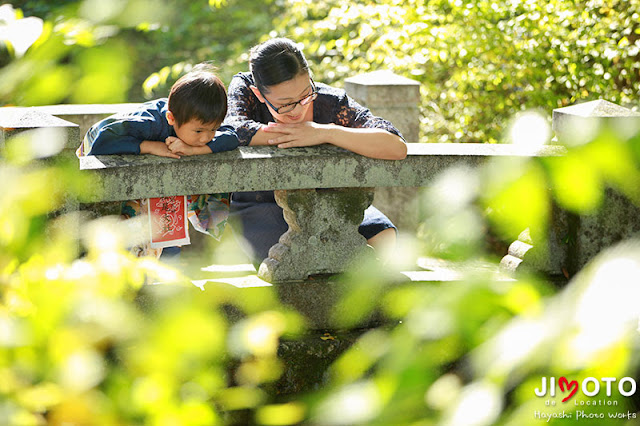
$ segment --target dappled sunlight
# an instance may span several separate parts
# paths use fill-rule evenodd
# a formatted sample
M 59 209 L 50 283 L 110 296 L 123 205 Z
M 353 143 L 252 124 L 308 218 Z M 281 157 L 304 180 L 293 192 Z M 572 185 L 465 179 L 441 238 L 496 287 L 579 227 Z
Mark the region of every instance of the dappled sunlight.
M 523 364 L 527 364 L 544 351 L 543 344 L 548 343 L 554 333 L 555 321 L 546 322 L 541 318 L 517 318 L 502 329 L 495 338 L 490 340 L 473 354 L 473 359 L 476 370 L 481 374 L 491 378 L 497 378 L 504 380 Z
M 104 377 L 106 371 L 101 354 L 96 351 L 86 349 L 84 350 L 77 350 L 69 354 L 63 361 L 59 368 L 60 382 L 63 387 L 72 392 L 81 392 L 86 391 L 96 386 Z
M 439 255 L 465 257 L 477 248 L 484 234 L 484 222 L 477 209 L 473 204 L 477 199 L 482 184 L 477 170 L 466 167 L 451 167 L 439 175 L 422 197 L 422 207 L 425 212 L 425 218 L 418 233 L 419 237 L 433 254 Z
M 607 244 L 634 228 L 633 210 L 622 222 L 599 207 L 609 207 L 609 196 L 640 200 L 639 120 L 606 120 L 607 126 L 589 117 L 587 107 L 576 109 L 580 118 L 552 130 L 548 120 L 552 108 L 598 97 L 634 106 L 639 86 L 632 72 L 639 47 L 614 30 L 638 13 L 638 1 L 621 11 L 568 2 L 378 2 L 79 0 L 64 4 L 24 1 L 25 15 L 42 13 L 47 20 L 24 16 L 10 5 L 0 6 L 1 104 L 26 106 L 65 103 L 112 103 L 166 96 L 167 85 L 192 68 L 192 63 L 213 58 L 223 80 L 247 68 L 248 47 L 266 35 L 292 34 L 306 52 L 316 81 L 343 87 L 345 77 L 384 69 L 419 82 L 421 99 L 401 99 L 419 119 L 401 116 L 396 126 L 421 125 L 421 142 L 511 143 L 499 146 L 453 146 L 459 155 L 444 155 L 421 179 L 429 179 L 415 204 L 405 205 L 419 216 L 418 232 L 400 232 L 394 248 L 365 250 L 343 275 L 315 275 L 303 283 L 266 284 L 234 240 L 240 230 L 184 248 L 178 261 L 134 256 L 128 249 L 149 241 L 149 216 L 90 220 L 85 203 L 98 185 L 79 171 L 67 139 L 78 135 L 66 128 L 19 132 L 7 125 L 0 145 L 0 424 L 314 424 L 314 425 L 392 425 L 487 426 L 544 423 L 533 412 L 558 413 L 570 404 L 550 407 L 537 391 L 541 379 L 638 378 L 640 344 L 640 242 L 623 243 L 601 255 L 579 272 L 577 254 L 582 248 L 582 221 L 607 221 Z M 520 235 L 527 251 L 521 267 L 509 278 L 499 272 L 492 257 Z M 277 299 L 307 286 L 323 290 L 300 300 L 328 317 L 325 324 L 297 312 Z M 524 275 L 534 269 L 548 242 L 561 248 L 567 259 L 541 259 L 561 266 L 552 275 Z M 602 400 L 620 402 L 620 413 L 637 411 L 637 396 Z M 265 157 L 270 147 L 243 148 L 240 156 Z M 374 112 L 386 106 L 373 98 L 358 100 Z M 555 230 L 559 214 L 567 232 Z M 604 46 L 604 56 L 594 54 L 593 46 Z M 585 28 L 594 40 L 581 40 Z
M 382 407 L 382 397 L 375 383 L 371 381 L 364 381 L 355 383 L 344 387 L 336 391 L 318 405 L 314 414 L 317 424 L 334 425 L 346 425 L 361 424 L 374 419 L 380 411 Z
M 110 252 L 121 250 L 126 247 L 130 247 L 147 242 L 149 238 L 148 220 L 148 216 L 141 215 L 131 219 L 123 220 L 119 217 L 113 216 L 107 216 L 91 221 L 85 225 L 81 234 L 83 238 L 84 245 L 91 251 L 100 252 Z
M 17 14 L 14 8 L 9 4 L 5 4 L 0 7 L 0 42 L 4 42 L 16 57 L 22 57 L 32 44 L 36 42 L 43 32 L 44 24 L 43 20 L 34 16 L 24 18 Z
M 229 347 L 232 353 L 239 355 L 249 354 L 253 354 L 257 356 L 272 356 L 276 354 L 279 336 L 284 332 L 286 324 L 286 320 L 282 313 L 274 311 L 267 311 L 248 318 L 239 322 L 232 327 L 229 336 Z
M 463 384 L 461 380 L 456 374 L 448 373 L 439 378 L 430 386 L 425 394 L 425 402 L 427 406 L 440 411 L 444 411 L 448 407 L 453 406 L 458 398 L 463 387 Z
M 393 271 L 400 271 L 414 268 L 416 260 L 421 252 L 419 242 L 413 234 L 404 233 L 400 231 L 397 236 L 397 239 L 394 245 L 385 248 L 380 257 L 386 266 Z
M 621 245 L 599 258 L 586 274 L 589 283 L 577 301 L 575 319 L 578 330 L 571 343 L 571 348 L 574 357 L 580 360 L 588 361 L 593 359 L 599 352 L 626 338 L 632 330 L 637 328 L 640 317 L 640 284 L 638 280 L 640 276 L 640 243 L 636 242 Z
M 492 164 L 489 164 L 486 169 L 493 169 L 493 171 L 486 170 L 488 179 L 487 190 L 483 196 L 483 201 L 489 221 L 494 224 L 497 232 L 504 238 L 515 240 L 523 230 L 530 228 L 532 239 L 538 244 L 543 244 L 546 233 L 551 207 L 545 173 L 544 169 L 538 163 L 528 162 L 521 164 L 515 162 L 504 168 L 499 168 L 505 161 L 496 161 Z
M 456 319 L 451 311 L 445 308 L 433 307 L 429 309 L 425 308 L 419 308 L 415 309 L 409 313 L 405 320 L 406 325 L 409 331 L 418 338 L 425 339 L 438 339 L 443 338 L 456 330 Z
M 95 279 L 97 275 L 97 269 L 93 263 L 86 260 L 79 259 L 74 261 L 70 266 L 70 267 L 65 270 L 64 279 L 70 281 L 80 281 L 84 279 L 87 280 Z
M 299 424 L 305 419 L 307 410 L 304 404 L 297 402 L 289 402 L 291 403 L 267 405 L 259 408 L 256 414 L 256 420 L 261 425 L 270 426 Z
M 107 2 L 99 0 L 84 0 L 81 4 L 79 11 L 80 16 L 84 17 L 85 19 L 89 19 L 95 22 L 99 22 L 108 21 L 116 17 L 122 13 L 127 4 L 127 0 L 112 0 Z
M 605 377 L 632 373 L 635 362 L 631 356 L 632 347 L 639 341 L 638 331 L 640 290 L 637 278 L 640 274 L 640 243 L 632 241 L 623 243 L 606 250 L 596 258 L 559 293 L 546 300 L 544 311 L 536 310 L 513 319 L 493 338 L 482 344 L 472 355 L 472 363 L 477 374 L 507 386 L 515 380 L 531 375 L 539 381 L 539 375 L 559 375 L 585 370 L 587 375 L 599 374 Z M 533 387 L 528 388 L 525 381 L 522 387 L 530 392 Z
M 509 128 L 508 137 L 509 142 L 524 147 L 533 148 L 537 148 L 547 144 L 551 136 L 551 129 L 547 119 L 538 112 L 530 111 L 516 115 Z
M 30 330 L 26 322 L 22 319 L 9 316 L 6 312 L 0 312 L 0 347 L 8 348 L 25 346 L 31 342 Z
M 125 243 L 124 229 L 120 226 L 122 222 L 117 217 L 105 217 L 93 221 L 86 226 L 82 234 L 85 246 L 97 252 L 111 252 L 116 251 L 124 247 Z
M 442 424 L 448 426 L 488 426 L 493 424 L 498 419 L 503 407 L 502 393 L 499 387 L 489 382 L 474 382 L 462 388 L 458 401 L 452 406 L 449 414 L 445 415 L 445 419 Z
M 481 188 L 480 178 L 477 170 L 469 167 L 461 166 L 456 167 L 454 166 L 441 173 L 433 183 L 428 187 L 425 202 L 425 208 L 433 210 L 441 210 L 447 212 L 455 211 L 466 208 L 476 199 Z
M 343 354 L 333 364 L 331 368 L 332 375 L 338 384 L 350 383 L 359 380 L 378 360 L 387 355 L 392 349 L 392 342 L 389 336 L 385 331 L 374 329 L 364 334 L 358 341 L 358 345 L 351 348 Z
M 26 164 L 36 159 L 48 158 L 60 153 L 65 147 L 68 135 L 68 129 L 51 127 L 25 131 L 18 134 L 10 139 L 7 144 L 3 153 L 6 158 L 15 164 Z M 20 117 L 24 116 L 25 112 L 19 109 L 12 110 L 16 117 L 16 121 L 20 120 Z
M 588 120 L 581 117 L 567 117 L 563 123 L 564 128 L 563 132 L 572 136 L 565 138 L 561 138 L 559 142 L 571 147 L 575 147 L 586 144 L 592 141 L 596 135 L 598 135 L 601 124 L 601 121 L 595 120 Z

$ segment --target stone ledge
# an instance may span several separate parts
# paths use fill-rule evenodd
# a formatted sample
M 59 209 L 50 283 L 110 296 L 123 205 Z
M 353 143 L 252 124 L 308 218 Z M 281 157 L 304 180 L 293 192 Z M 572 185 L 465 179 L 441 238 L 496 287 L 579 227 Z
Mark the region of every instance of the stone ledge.
M 21 132 L 43 128 L 63 130 L 66 133 L 65 138 L 65 148 L 73 149 L 77 148 L 80 138 L 79 128 L 77 124 L 49 114 L 35 108 L 19 107 L 4 107 L 0 109 L 0 146 L 9 138 Z
M 527 157 L 564 155 L 565 149 L 559 146 L 545 146 L 534 150 L 513 145 L 465 144 L 430 144 L 408 143 L 408 158 L 399 161 L 379 160 L 365 157 L 331 146 L 279 149 L 275 147 L 244 147 L 228 152 L 183 158 L 179 160 L 145 155 L 117 155 L 84 157 L 80 159 L 80 169 L 92 174 L 96 180 L 90 201 L 113 201 L 162 196 L 260 190 L 359 187 L 410 187 L 427 186 L 436 175 L 452 165 L 476 166 L 492 157 Z

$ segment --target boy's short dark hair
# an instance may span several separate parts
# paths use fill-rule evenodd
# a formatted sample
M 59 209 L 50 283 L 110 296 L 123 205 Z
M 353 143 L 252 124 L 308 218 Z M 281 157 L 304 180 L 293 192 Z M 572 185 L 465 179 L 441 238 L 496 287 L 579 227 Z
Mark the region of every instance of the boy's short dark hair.
M 227 96 L 225 87 L 221 80 L 214 74 L 214 68 L 206 64 L 198 64 L 194 69 L 177 80 L 172 86 L 168 99 L 168 109 L 173 115 L 178 126 L 195 119 L 205 124 L 222 122 L 227 112 Z

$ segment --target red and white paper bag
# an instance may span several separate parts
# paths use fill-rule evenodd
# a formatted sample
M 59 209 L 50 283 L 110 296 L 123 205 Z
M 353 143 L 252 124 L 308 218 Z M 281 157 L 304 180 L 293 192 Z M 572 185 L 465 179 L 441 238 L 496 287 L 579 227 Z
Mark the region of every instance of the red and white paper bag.
M 160 248 L 190 244 L 187 222 L 187 201 L 186 196 L 174 196 L 168 197 L 150 198 L 148 205 L 151 239 L 151 248 Z

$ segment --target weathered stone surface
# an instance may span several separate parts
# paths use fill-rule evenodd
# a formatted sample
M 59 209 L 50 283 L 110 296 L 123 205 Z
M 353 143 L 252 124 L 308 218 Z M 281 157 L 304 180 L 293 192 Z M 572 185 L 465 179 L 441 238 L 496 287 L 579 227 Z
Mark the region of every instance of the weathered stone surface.
M 27 130 L 44 129 L 48 128 L 62 130 L 65 132 L 66 143 L 65 148 L 77 148 L 80 142 L 80 136 L 78 126 L 71 122 L 59 118 L 33 108 L 10 107 L 0 108 L 0 147 L 4 145 L 4 141 L 10 137 Z
M 577 145 L 587 142 L 597 135 L 600 127 L 605 125 L 631 136 L 640 131 L 640 113 L 631 110 L 605 100 L 596 100 L 553 110 L 553 128 L 559 141 L 568 145 Z
M 420 108 L 420 82 L 399 76 L 389 71 L 376 71 L 345 79 L 345 89 L 350 96 L 359 103 L 370 109 L 373 114 L 390 121 L 403 135 L 407 142 L 419 142 Z
M 636 235 L 640 230 L 640 209 L 631 200 L 611 189 L 607 189 L 600 209 L 593 215 L 579 215 L 572 214 L 554 205 L 551 214 L 551 219 L 546 241 L 525 241 L 521 238 L 510 247 L 509 255 L 503 259 L 503 264 L 507 269 L 520 270 L 522 266 L 554 276 L 569 276 L 575 274 L 601 251 L 619 241 Z M 597 136 L 603 125 L 619 134 L 622 138 L 629 137 L 640 132 L 640 114 L 607 101 L 599 100 L 553 110 L 553 125 L 558 141 L 568 145 L 578 145 L 588 142 Z M 534 245 L 529 250 L 516 250 L 517 247 L 523 248 L 522 241 Z
M 389 71 L 377 71 L 346 79 L 345 88 L 348 94 L 358 102 L 371 110 L 373 114 L 389 120 L 403 135 L 407 142 L 418 142 L 420 134 L 420 82 L 399 76 Z M 418 188 L 398 188 L 378 187 L 375 191 L 374 205 L 389 217 L 401 232 L 413 233 L 417 230 L 418 222 L 417 206 L 418 198 Z
M 318 390 L 323 388 L 329 380 L 327 370 L 336 359 L 354 344 L 357 340 L 367 330 L 358 330 L 347 332 L 324 332 L 320 331 L 307 334 L 294 340 L 282 339 L 278 348 L 278 357 L 283 364 L 283 373 L 278 381 L 267 387 L 272 393 L 283 396 Z
M 617 242 L 637 236 L 640 232 L 640 207 L 636 206 L 627 197 L 612 189 L 607 189 L 601 207 L 595 215 L 581 215 L 576 229 L 575 244 L 571 253 L 573 272 L 577 272 L 599 253 L 606 248 L 612 246 Z
M 151 156 L 128 155 L 88 156 L 79 159 L 80 168 L 95 177 L 94 188 L 90 201 L 110 201 L 174 195 L 281 189 L 304 189 L 353 187 L 406 186 L 410 187 L 425 186 L 440 172 L 453 165 L 477 166 L 493 156 L 520 157 L 562 155 L 565 151 L 563 147 L 547 146 L 537 149 L 528 149 L 512 145 L 466 144 L 416 144 L 408 144 L 409 153 L 407 158 L 399 161 L 379 160 L 365 157 L 330 146 L 284 149 L 272 147 L 241 147 L 237 150 L 215 154 L 187 157 L 178 160 Z
M 281 236 L 279 242 L 270 249 L 269 256 L 260 266 L 259 277 L 269 282 L 282 282 L 303 281 L 314 275 L 323 275 L 339 273 L 345 270 L 348 263 L 356 252 L 366 247 L 366 240 L 356 231 L 364 216 L 363 212 L 373 201 L 373 190 L 364 188 L 343 188 L 341 189 L 319 189 L 281 190 L 275 192 L 276 202 L 284 209 L 284 217 L 290 229 Z
M 571 243 L 559 247 L 565 250 L 564 265 L 571 274 L 576 273 L 602 250 L 623 239 L 631 237 L 640 231 L 640 209 L 630 200 L 612 189 L 607 189 L 600 209 L 593 215 L 581 215 L 569 221 L 565 212 L 564 234 Z M 559 141 L 569 145 L 587 142 L 595 137 L 604 125 L 624 138 L 640 133 L 640 113 L 628 109 L 604 100 L 598 100 L 553 110 L 553 126 Z M 558 257 L 563 253 L 559 250 L 550 254 L 550 258 Z M 553 235 L 559 236 L 558 224 L 554 223 Z
M 126 113 L 136 110 L 142 104 L 138 103 L 121 103 L 117 104 L 67 104 L 32 107 L 33 110 L 45 113 L 68 121 L 79 125 L 79 132 L 81 139 L 85 135 L 87 131 L 92 125 L 106 117 L 119 113 Z

